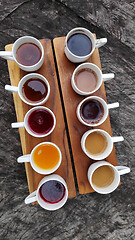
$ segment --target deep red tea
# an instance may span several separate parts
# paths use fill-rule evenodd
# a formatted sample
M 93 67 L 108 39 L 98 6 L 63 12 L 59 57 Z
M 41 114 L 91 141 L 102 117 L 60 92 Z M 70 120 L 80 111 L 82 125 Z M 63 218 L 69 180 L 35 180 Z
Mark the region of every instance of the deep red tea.
M 40 192 L 40 197 L 46 202 L 51 203 L 53 204 L 58 202 L 62 200 L 65 194 L 65 189 L 64 185 L 60 182 L 56 180 L 51 180 L 46 182 L 40 187 L 39 194 Z
M 16 53 L 16 57 L 18 62 L 23 65 L 27 66 L 31 66 L 35 64 L 40 61 L 41 55 L 41 51 L 39 47 L 32 43 L 25 43 L 21 45 L 18 49 Z
M 47 134 L 52 128 L 54 124 L 54 120 L 52 115 L 49 111 L 42 109 L 38 109 L 34 111 L 33 111 L 28 118 L 28 123 L 29 127 L 34 133 L 39 134 Z
M 47 87 L 44 81 L 40 79 L 30 79 L 28 80 L 27 80 L 23 86 L 22 91 L 23 94 L 25 99 L 30 102 L 40 102 L 44 99 L 45 99 L 46 96 L 48 91 Z

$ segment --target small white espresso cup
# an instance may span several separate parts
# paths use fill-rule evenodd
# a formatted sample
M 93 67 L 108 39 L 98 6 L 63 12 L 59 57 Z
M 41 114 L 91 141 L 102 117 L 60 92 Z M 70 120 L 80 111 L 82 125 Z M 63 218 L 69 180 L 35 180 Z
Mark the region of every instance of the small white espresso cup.
M 25 75 L 19 82 L 18 87 L 9 85 L 5 85 L 5 90 L 11 91 L 13 92 L 17 92 L 22 101 L 29 105 L 34 106 L 41 105 L 45 103 L 48 99 L 50 94 L 50 86 L 47 80 L 43 75 L 36 73 L 32 73 Z M 31 101 L 27 100 L 23 94 L 23 87 L 26 82 L 30 79 L 34 79 L 33 78 L 38 80 L 38 79 L 42 80 L 45 84 L 47 88 L 47 93 L 46 97 L 42 100 L 37 102 L 38 101 Z
M 77 94 L 78 92 L 78 94 L 87 96 L 94 93 L 95 92 L 101 87 L 103 80 L 104 82 L 113 78 L 114 78 L 114 74 L 112 73 L 104 74 L 103 75 L 101 71 L 95 64 L 91 63 L 83 63 L 79 65 L 74 71 L 72 75 L 71 82 L 72 87 Z M 81 90 L 77 87 L 75 79 L 78 73 L 84 70 L 90 70 L 94 72 L 97 77 L 97 84 L 94 90 L 89 92 L 83 91 Z M 83 82 L 83 79 L 82 80 Z
M 54 210 L 60 209 L 66 202 L 68 198 L 68 190 L 67 185 L 65 181 L 61 176 L 55 174 L 51 174 L 53 175 L 46 176 L 41 180 L 36 191 L 35 191 L 28 196 L 27 196 L 25 200 L 25 204 L 27 204 L 37 201 L 41 207 L 47 210 L 53 211 Z M 65 193 L 63 197 L 59 202 L 55 203 L 50 203 L 43 200 L 40 195 L 40 187 L 45 183 L 51 180 L 55 180 L 63 184 L 65 188 Z
M 105 161 L 102 161 L 98 162 L 91 164 L 88 170 L 88 179 L 91 186 L 95 191 L 101 194 L 108 194 L 114 191 L 118 186 L 120 182 L 120 175 L 122 175 L 130 172 L 130 168 L 125 166 L 114 166 L 111 164 Z M 107 166 L 111 167 L 114 173 L 114 178 L 111 184 L 105 187 L 98 187 L 94 184 L 93 184 L 92 180 L 92 176 L 93 174 L 97 168 L 101 167 L 102 166 Z M 99 178 L 100 180 L 100 177 Z
M 104 159 L 109 156 L 113 149 L 113 143 L 117 142 L 124 141 L 124 138 L 122 136 L 112 137 L 105 131 L 100 129 L 92 129 L 94 130 L 89 130 L 83 134 L 82 138 L 81 139 L 81 145 L 82 149 L 86 155 L 90 158 L 94 160 L 100 160 Z M 101 153 L 97 154 L 93 154 L 88 151 L 85 145 L 86 140 L 89 135 L 93 133 L 95 133 L 93 132 L 100 134 L 104 137 L 106 143 L 106 147 Z
M 26 131 L 31 135 L 35 137 L 44 137 L 50 135 L 53 131 L 55 127 L 56 123 L 56 119 L 54 114 L 49 108 L 41 106 L 36 106 L 38 107 L 34 107 L 29 110 L 26 114 L 24 118 L 24 122 L 20 122 L 12 123 L 11 126 L 12 128 L 16 128 L 25 127 Z M 51 129 L 46 133 L 40 134 L 41 133 L 37 133 L 31 130 L 31 128 L 29 126 L 28 122 L 29 116 L 36 110 L 43 110 L 49 112 L 53 119 L 53 125 Z
M 44 175 L 53 173 L 55 171 L 58 169 L 61 163 L 62 159 L 62 155 L 60 150 L 58 146 L 55 144 L 51 142 L 43 142 L 39 144 L 34 147 L 31 153 L 31 154 L 24 155 L 18 158 L 17 157 L 17 162 L 20 163 L 26 162 L 30 162 L 31 166 L 34 170 L 40 174 L 44 174 Z M 59 153 L 59 160 L 57 164 L 52 168 L 50 169 L 46 169 L 40 168 L 35 164 L 34 160 L 33 155 L 36 149 L 40 146 L 42 145 L 50 145 L 55 147 Z M 44 157 L 44 161 L 46 161 L 46 154 Z
M 31 36 L 25 36 L 21 37 L 15 41 L 13 45 L 11 53 L 10 51 L 0 51 L 0 57 L 1 57 L 8 60 L 15 61 L 16 63 L 22 70 L 30 72 L 38 70 L 42 65 L 44 60 L 44 50 L 42 45 L 39 40 L 38 40 L 35 38 Z M 17 51 L 20 46 L 26 43 L 30 43 L 34 44 L 40 49 L 41 53 L 41 57 L 39 61 L 35 64 L 30 66 L 22 65 L 22 64 L 18 62 L 16 57 L 17 55 Z
M 97 48 L 98 48 L 102 46 L 106 43 L 107 43 L 107 38 L 95 39 L 94 36 L 88 29 L 80 27 L 76 27 L 78 28 L 75 28 L 68 32 L 68 33 L 65 40 L 65 54 L 66 56 L 71 62 L 78 63 L 86 61 L 93 53 L 96 47 Z M 90 40 L 92 44 L 92 48 L 91 52 L 87 55 L 83 56 L 78 56 L 74 54 L 69 50 L 67 42 L 68 42 L 69 38 L 73 35 L 78 34 L 78 33 L 86 35 Z
M 95 127 L 96 126 L 101 125 L 106 119 L 108 115 L 108 110 L 114 108 L 119 107 L 119 103 L 118 102 L 110 104 L 107 104 L 102 98 L 95 96 L 91 96 L 89 97 L 88 97 L 84 99 L 78 104 L 76 112 L 77 114 L 78 120 L 83 124 L 87 126 Z M 93 122 L 84 121 L 82 117 L 81 116 L 81 109 L 84 103 L 88 102 L 87 101 L 91 100 L 90 101 L 94 100 L 99 102 L 103 108 L 103 115 L 99 121 L 94 123 L 95 122 L 91 123 Z

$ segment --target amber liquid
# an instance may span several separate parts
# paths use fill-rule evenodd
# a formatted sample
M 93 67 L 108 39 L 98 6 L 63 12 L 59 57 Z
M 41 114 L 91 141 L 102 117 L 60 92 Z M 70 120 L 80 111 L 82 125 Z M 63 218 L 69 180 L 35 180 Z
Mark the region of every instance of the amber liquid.
M 25 43 L 21 45 L 17 50 L 16 55 L 17 61 L 21 64 L 25 66 L 30 66 L 34 65 L 39 62 L 39 61 L 41 57 L 41 51 L 39 47 L 32 43 Z
M 30 79 L 26 81 L 22 88 L 22 92 L 25 99 L 30 102 L 34 102 L 36 103 L 41 101 L 46 98 L 47 92 L 47 87 L 45 83 L 40 79 Z
M 83 69 L 79 71 L 75 76 L 75 82 L 78 89 L 84 92 L 90 92 L 94 90 L 95 90 L 95 89 L 97 85 L 97 80 L 98 80 L 97 76 L 95 72 L 89 69 Z
M 86 151 L 90 154 L 94 155 L 98 155 L 102 153 L 106 150 L 107 146 L 107 141 L 105 136 L 98 132 L 92 132 L 92 133 L 88 135 L 85 141 L 85 145 Z
M 58 163 L 60 158 L 60 155 L 58 150 L 55 146 L 48 144 L 44 144 L 39 146 L 35 149 L 35 150 L 33 154 L 33 160 L 37 167 L 45 170 L 49 170 L 54 168 Z
M 102 167 L 97 168 L 94 172 L 92 176 L 92 181 L 93 185 L 94 185 L 99 188 L 109 187 L 108 186 L 113 182 L 115 174 L 114 173 L 114 169 L 113 171 L 112 167 L 108 166 L 100 166 Z

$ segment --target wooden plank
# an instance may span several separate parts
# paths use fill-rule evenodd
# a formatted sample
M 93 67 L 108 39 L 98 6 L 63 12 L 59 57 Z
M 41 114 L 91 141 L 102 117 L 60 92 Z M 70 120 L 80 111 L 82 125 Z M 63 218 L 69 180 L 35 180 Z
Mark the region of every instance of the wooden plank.
M 74 70 L 77 65 L 69 61 L 66 57 L 64 53 L 64 45 L 65 37 L 60 37 L 53 40 L 57 64 L 63 97 L 65 109 L 67 120 L 69 132 L 73 155 L 73 158 L 76 172 L 79 191 L 82 194 L 92 192 L 94 191 L 90 185 L 87 178 L 87 174 L 88 168 L 93 161 L 84 154 L 81 148 L 81 138 L 84 132 L 92 128 L 82 125 L 77 118 L 76 113 L 76 108 L 79 103 L 84 97 L 79 95 L 75 93 L 71 86 L 71 77 Z M 101 70 L 101 65 L 100 61 L 99 52 L 97 48 L 87 62 L 91 62 L 97 65 Z M 104 129 L 106 131 L 112 136 L 112 132 L 110 122 L 109 115 L 104 123 L 96 128 Z M 117 166 L 117 161 L 115 151 L 115 146 L 112 152 L 106 160 L 112 164 Z M 100 89 L 92 95 L 96 95 L 102 98 L 106 101 L 106 95 L 104 86 L 104 82 Z
M 69 192 L 69 198 L 75 197 L 76 193 L 73 174 L 71 161 L 68 144 L 65 126 L 60 98 L 57 79 L 56 74 L 54 61 L 52 48 L 51 41 L 47 39 L 43 39 L 41 42 L 44 48 L 45 54 L 45 59 L 43 64 L 41 68 L 37 72 L 45 76 L 49 82 L 51 91 L 48 101 L 44 105 L 51 109 L 54 113 L 56 117 L 56 126 L 52 134 L 44 138 L 37 138 L 33 137 L 26 132 L 24 128 L 19 129 L 22 148 L 23 154 L 29 154 L 34 147 L 40 142 L 49 141 L 53 142 L 58 145 L 62 153 L 62 162 L 59 168 L 55 173 L 61 175 L 65 180 L 67 184 Z M 27 176 L 28 184 L 30 193 L 36 190 L 39 182 L 44 176 L 37 173 L 32 169 L 29 163 L 25 163 L 26 172 Z M 23 76 L 27 74 L 27 73 L 19 69 L 16 63 L 12 61 L 8 61 L 8 66 L 10 77 L 11 85 L 17 86 L 20 80 Z M 19 122 L 23 121 L 25 114 L 31 107 L 21 101 L 17 93 L 13 93 L 13 96 L 15 107 L 17 119 Z M 12 47 L 12 43 L 4 48 L 8 51 L 11 51 Z M 15 130 L 13 128 L 13 133 Z

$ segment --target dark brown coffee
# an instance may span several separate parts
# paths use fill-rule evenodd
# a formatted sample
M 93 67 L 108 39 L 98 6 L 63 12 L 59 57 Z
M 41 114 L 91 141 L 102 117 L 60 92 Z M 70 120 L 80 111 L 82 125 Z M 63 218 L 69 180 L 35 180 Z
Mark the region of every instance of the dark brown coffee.
M 30 66 L 34 65 L 39 62 L 39 61 L 41 57 L 41 52 L 40 48 L 36 45 L 32 43 L 25 43 L 23 44 L 17 49 L 16 56 L 17 61 L 21 64 L 25 66 Z
M 101 103 L 98 101 L 94 99 L 90 99 L 92 100 L 89 100 L 83 103 L 81 107 L 80 112 L 82 118 L 86 123 L 90 124 L 94 124 L 99 122 L 102 118 L 104 113 L 104 109 Z

